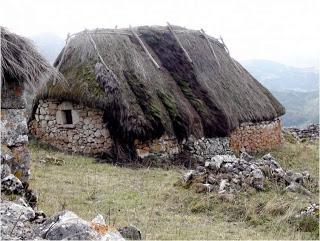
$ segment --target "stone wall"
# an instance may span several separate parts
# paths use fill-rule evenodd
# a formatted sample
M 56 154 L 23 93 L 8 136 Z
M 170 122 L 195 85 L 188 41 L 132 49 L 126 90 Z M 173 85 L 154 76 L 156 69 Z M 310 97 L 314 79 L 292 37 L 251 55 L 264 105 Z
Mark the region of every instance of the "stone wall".
M 270 149 L 277 146 L 281 143 L 281 123 L 279 119 L 275 119 L 277 120 L 267 122 L 253 123 L 243 123 L 240 127 L 236 129 L 231 133 L 229 138 L 230 144 L 231 149 L 235 151 L 235 152 L 239 152 L 244 150 L 248 152 L 254 152 L 260 150 L 265 150 Z
M 167 135 L 163 135 L 161 138 L 150 141 L 142 142 L 138 140 L 137 139 L 134 143 L 136 149 L 137 155 L 141 158 L 143 158 L 151 156 L 155 156 L 163 158 L 167 158 L 179 153 L 181 151 L 182 147 L 178 142 L 176 138 L 171 136 L 171 137 Z
M 306 139 L 307 140 L 314 140 L 319 139 L 319 124 L 311 124 L 305 128 L 301 128 L 293 127 L 284 128 L 284 131 L 286 131 L 294 135 L 294 137 L 300 140 Z
M 212 157 L 216 155 L 220 155 L 233 154 L 232 150 L 230 149 L 229 142 L 229 138 L 227 137 L 205 138 L 197 139 L 190 137 L 186 143 L 186 147 L 190 152 L 195 159 L 201 162 L 210 161 Z
M 80 153 L 98 155 L 106 152 L 110 152 L 113 146 L 113 142 L 105 123 L 103 123 L 103 111 L 89 108 L 85 106 L 68 102 L 61 102 L 53 100 L 40 100 L 34 117 L 30 124 L 30 132 L 42 141 L 56 147 L 61 150 Z M 215 155 L 220 155 L 243 151 L 251 152 L 273 148 L 281 143 L 281 126 L 280 119 L 268 122 L 252 123 L 244 123 L 232 132 L 229 137 L 219 138 L 203 138 L 196 140 L 191 138 L 186 142 L 180 143 L 173 136 L 163 135 L 161 138 L 144 142 L 137 140 L 134 143 L 137 154 L 140 158 L 155 156 L 163 158 L 171 157 L 176 154 L 180 153 L 183 148 L 187 147 L 196 158 L 205 160 Z M 72 124 L 66 123 L 67 119 L 63 111 L 69 111 L 69 118 L 72 118 Z
M 92 155 L 98 155 L 110 151 L 113 145 L 113 143 L 106 125 L 103 121 L 103 111 L 86 107 L 82 105 L 69 102 L 61 102 L 53 100 L 40 100 L 35 113 L 34 120 L 30 121 L 29 128 L 31 133 L 42 141 L 51 145 L 61 150 Z M 70 115 L 72 119 L 72 123 L 67 123 L 65 111 L 70 111 Z
M 28 141 L 27 131 L 28 133 L 26 114 L 26 105 L 23 96 L 23 91 L 24 89 L 22 85 L 15 83 L 5 83 L 1 91 L 1 120 L 0 124 L 1 134 L 1 164 L 3 165 L 8 164 L 10 171 L 24 183 L 28 182 L 28 180 L 30 173 L 30 156 L 26 145 Z

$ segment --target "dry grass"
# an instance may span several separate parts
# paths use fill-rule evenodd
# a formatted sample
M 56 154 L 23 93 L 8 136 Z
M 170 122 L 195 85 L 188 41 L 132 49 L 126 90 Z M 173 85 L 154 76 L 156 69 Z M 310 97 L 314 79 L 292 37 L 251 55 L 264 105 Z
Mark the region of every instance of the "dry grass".
M 243 193 L 230 202 L 221 201 L 216 194 L 196 194 L 191 190 L 187 190 L 174 185 L 184 170 L 178 169 L 165 170 L 161 169 L 134 169 L 119 167 L 108 164 L 98 163 L 92 158 L 75 155 L 68 155 L 49 149 L 40 147 L 35 142 L 31 145 L 32 159 L 32 172 L 31 187 L 39 192 L 39 208 L 43 210 L 50 215 L 62 209 L 71 210 L 89 221 L 98 213 L 108 217 L 108 222 L 114 223 L 118 226 L 133 224 L 141 229 L 144 238 L 149 239 L 318 239 L 318 232 L 300 232 L 294 224 L 290 224 L 293 215 L 306 206 L 311 200 L 299 194 L 291 193 L 284 193 L 280 190 L 260 192 Z M 274 155 L 282 159 L 281 165 L 297 170 L 309 170 L 312 175 L 318 177 L 318 146 L 303 144 L 285 144 L 281 149 L 273 151 Z M 49 154 L 63 159 L 67 162 L 62 166 L 47 165 L 39 162 L 41 157 Z M 303 161 L 302 165 L 299 160 Z

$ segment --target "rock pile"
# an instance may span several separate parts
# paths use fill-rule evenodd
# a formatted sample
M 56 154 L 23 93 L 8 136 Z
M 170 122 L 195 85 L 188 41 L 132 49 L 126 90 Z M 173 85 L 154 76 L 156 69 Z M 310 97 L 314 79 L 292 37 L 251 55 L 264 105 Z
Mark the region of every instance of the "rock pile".
M 210 160 L 212 156 L 218 155 L 222 155 L 233 154 L 229 146 L 229 138 L 225 137 L 217 138 L 207 138 L 195 139 L 191 137 L 191 139 L 190 137 L 185 145 L 185 146 L 190 152 L 193 156 L 193 157 L 201 162 L 204 162 Z
M 296 173 L 290 170 L 286 171 L 283 169 L 271 154 L 267 154 L 260 159 L 256 159 L 243 151 L 239 159 L 233 155 L 216 155 L 212 157 L 203 164 L 199 166 L 194 170 L 189 170 L 182 178 L 182 184 L 186 187 L 193 187 L 198 192 L 208 192 L 215 191 L 220 194 L 225 193 L 231 193 L 238 192 L 244 189 L 253 188 L 257 190 L 265 190 L 267 180 L 282 186 L 288 191 L 296 192 L 300 192 L 307 195 L 312 195 L 303 185 L 310 180 L 310 176 L 308 172 Z
M 284 130 L 292 134 L 298 139 L 303 140 L 301 139 L 314 140 L 319 139 L 319 124 L 312 124 L 307 127 L 302 129 L 294 127 L 286 128 Z

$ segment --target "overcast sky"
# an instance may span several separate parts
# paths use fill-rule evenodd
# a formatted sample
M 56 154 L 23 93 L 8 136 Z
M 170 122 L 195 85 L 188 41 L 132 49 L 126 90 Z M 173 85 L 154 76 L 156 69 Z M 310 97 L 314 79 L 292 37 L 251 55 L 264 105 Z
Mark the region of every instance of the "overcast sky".
M 320 0 L 190 0 L 77 0 L 0 0 L 0 25 L 4 26 L 15 32 L 29 37 L 45 32 L 49 32 L 65 38 L 68 32 L 73 33 L 88 28 L 107 27 L 105 28 L 124 27 L 142 25 L 165 25 L 168 20 L 172 24 L 184 26 L 188 28 L 197 29 L 203 28 L 209 34 L 216 37 L 222 35 L 233 57 L 240 60 L 249 59 L 268 59 L 277 61 L 287 64 L 306 66 L 315 65 L 320 51 L 319 43 L 320 39 Z

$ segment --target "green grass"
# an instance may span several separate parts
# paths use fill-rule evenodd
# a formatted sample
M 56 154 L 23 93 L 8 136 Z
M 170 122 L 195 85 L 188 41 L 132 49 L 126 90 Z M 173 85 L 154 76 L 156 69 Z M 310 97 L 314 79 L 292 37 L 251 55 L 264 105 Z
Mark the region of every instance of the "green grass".
M 205 194 L 197 194 L 192 191 L 175 185 L 184 170 L 176 168 L 169 170 L 150 168 L 133 169 L 102 163 L 98 163 L 92 158 L 75 155 L 65 154 L 40 146 L 36 143 L 31 143 L 30 147 L 32 155 L 32 169 L 31 188 L 37 190 L 39 197 L 39 208 L 51 215 L 63 209 L 67 209 L 73 211 L 83 218 L 89 220 L 93 218 L 99 213 L 108 217 L 108 222 L 121 226 L 132 224 L 140 228 L 145 239 L 317 239 L 318 231 L 303 232 L 291 221 L 293 215 L 303 208 L 307 206 L 310 201 L 316 201 L 295 193 L 285 193 L 281 190 L 273 189 L 266 192 L 259 192 L 253 191 L 237 195 L 231 202 L 221 201 L 215 193 Z M 271 152 L 280 159 L 280 163 L 284 166 L 298 171 L 307 170 L 318 180 L 318 145 L 300 144 L 284 144 L 282 148 Z M 65 160 L 65 164 L 61 166 L 46 164 L 39 162 L 46 155 L 53 155 Z

